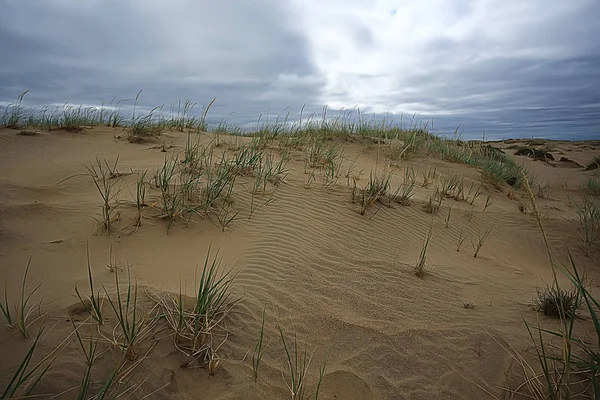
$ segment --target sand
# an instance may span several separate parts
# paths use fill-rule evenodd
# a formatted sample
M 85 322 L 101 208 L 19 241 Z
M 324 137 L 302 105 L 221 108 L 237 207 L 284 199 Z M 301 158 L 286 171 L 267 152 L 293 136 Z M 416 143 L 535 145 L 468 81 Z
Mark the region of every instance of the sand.
M 273 195 L 274 202 L 259 208 L 248 218 L 252 177 L 241 177 L 236 181 L 234 209 L 240 213 L 224 232 L 213 222 L 196 216 L 187 224 L 177 219 L 167 236 L 165 221 L 153 217 L 157 213 L 146 209 L 141 227 L 134 233 L 131 224 L 136 209 L 123 203 L 117 210 L 120 216 L 111 235 L 101 234 L 97 222 L 102 202 L 85 168 L 96 156 L 113 161 L 118 155 L 120 173 L 149 169 L 149 180 L 169 152 L 182 152 L 187 134 L 176 132 L 163 133 L 158 143 L 130 144 L 121 129 L 96 128 L 77 133 L 59 131 L 20 136 L 16 130 L 0 129 L 0 277 L 6 281 L 10 301 L 17 301 L 22 275 L 31 256 L 28 288 L 43 284 L 32 299 L 41 302 L 42 317 L 30 327 L 33 337 L 42 324 L 46 327 L 34 359 L 39 360 L 66 340 L 35 393 L 63 394 L 58 398 L 75 398 L 86 363 L 72 334 L 74 320 L 87 336 L 93 324 L 85 312 L 69 315 L 69 307 L 76 306 L 75 284 L 87 294 L 86 244 L 96 286 L 114 290 L 114 273 L 106 265 L 129 266 L 143 294 L 179 291 L 181 281 L 189 294 L 193 293 L 196 268 L 202 267 L 209 247 L 220 252 L 222 268 L 234 268 L 233 292 L 243 296 L 223 322 L 231 333 L 219 350 L 220 366 L 211 377 L 207 368 L 180 368 L 185 356 L 173 346 L 168 329 L 160 328 L 140 346 L 140 357 L 127 378 L 134 388 L 120 398 L 218 399 L 282 399 L 291 397 L 282 373 L 286 371 L 285 354 L 277 326 L 278 322 L 291 341 L 295 332 L 300 343 L 314 353 L 307 379 L 306 395 L 314 391 L 320 366 L 327 362 L 319 399 L 469 399 L 502 398 L 505 388 L 518 384 L 519 374 L 509 353 L 502 347 L 509 343 L 525 357 L 531 343 L 523 319 L 535 322 L 539 314 L 529 306 L 538 288 L 553 280 L 546 249 L 526 195 L 505 187 L 497 188 L 484 180 L 477 169 L 419 154 L 395 166 L 373 142 L 339 142 L 345 150 L 342 176 L 335 186 L 324 189 L 319 171 L 308 186 L 303 151 L 294 151 L 287 166 L 289 173 Z M 566 261 L 568 247 L 591 282 L 598 282 L 598 249 L 582 249 L 577 216 L 569 198 L 581 196 L 581 182 L 592 174 L 567 163 L 552 164 L 515 156 L 550 186 L 538 203 L 557 260 Z M 365 184 L 372 169 L 392 171 L 392 187 L 399 185 L 406 167 L 415 167 L 417 190 L 409 206 L 375 204 L 360 216 L 345 175 L 352 162 L 358 186 Z M 482 187 L 483 193 L 473 205 L 445 198 L 437 216 L 423 212 L 423 205 L 436 186 L 421 187 L 422 172 L 433 167 L 442 176 L 458 174 Z M 16 329 L 0 329 L 0 388 L 4 387 L 33 340 L 25 341 Z M 564 156 L 584 166 L 600 153 L 598 142 L 548 142 L 556 159 Z M 122 352 L 103 339 L 98 343 L 102 353 L 92 369 L 91 397 L 105 381 Z M 263 309 L 266 313 L 265 338 L 266 348 L 256 383 L 253 378 L 251 358 L 260 328 Z M 412 273 L 430 227 L 432 234 L 427 254 L 427 273 L 421 280 Z M 136 173 L 121 177 L 121 201 L 131 201 L 135 188 Z M 472 241 L 493 225 L 491 233 L 476 259 L 473 255 Z M 221 135 L 219 154 L 248 139 Z M 558 322 L 539 315 L 541 326 L 555 328 Z M 492 144 L 510 154 L 515 142 Z M 108 306 L 104 307 L 111 327 L 115 320 Z M 457 253 L 457 242 L 462 230 L 465 241 Z M 444 226 L 449 206 L 452 212 L 448 228 Z M 202 134 L 203 143 L 215 138 L 210 134 Z M 483 211 L 488 194 L 492 204 Z M 275 142 L 270 151 L 279 157 Z M 463 307 L 472 302 L 474 310 Z

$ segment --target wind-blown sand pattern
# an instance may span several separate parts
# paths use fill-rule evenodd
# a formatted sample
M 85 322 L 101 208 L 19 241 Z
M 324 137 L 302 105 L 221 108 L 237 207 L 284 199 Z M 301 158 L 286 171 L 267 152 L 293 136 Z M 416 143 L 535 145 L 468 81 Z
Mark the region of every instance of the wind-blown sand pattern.
M 139 347 L 137 361 L 126 361 L 131 373 L 121 379 L 133 388 L 120 398 L 241 399 L 290 399 L 284 378 L 288 372 L 277 322 L 291 342 L 295 332 L 301 347 L 314 354 L 307 377 L 305 397 L 314 394 L 321 366 L 327 362 L 318 399 L 479 399 L 509 396 L 505 388 L 516 389 L 522 377 L 508 349 L 510 345 L 535 366 L 531 340 L 522 319 L 554 328 L 558 322 L 539 314 L 530 306 L 537 288 L 553 281 L 546 248 L 526 194 L 505 184 L 493 185 L 478 169 L 420 152 L 396 162 L 386 156 L 389 143 L 370 140 L 334 141 L 344 152 L 337 183 L 324 188 L 324 170 L 306 167 L 304 150 L 290 150 L 286 178 L 269 194 L 255 198 L 259 206 L 248 219 L 254 176 L 237 176 L 231 209 L 240 213 L 223 231 L 208 218 L 176 219 L 166 235 L 167 221 L 156 218 L 157 191 L 148 189 L 149 207 L 144 210 L 142 224 L 134 233 L 135 207 L 123 203 L 113 210 L 118 217 L 110 235 L 103 234 L 97 223 L 102 202 L 85 167 L 99 157 L 118 164 L 119 201 L 130 202 L 135 198 L 137 172 L 148 169 L 148 182 L 170 153 L 183 153 L 188 134 L 168 131 L 156 143 L 130 144 L 121 129 L 93 128 L 77 134 L 61 131 L 24 135 L 12 129 L 0 129 L 0 275 L 7 283 L 9 300 L 17 302 L 23 273 L 31 256 L 28 289 L 43 283 L 32 299 L 41 301 L 42 316 L 29 327 L 31 338 L 26 342 L 16 329 L 0 329 L 0 393 L 25 355 L 40 325 L 45 326 L 34 360 L 39 360 L 59 346 L 58 356 L 33 393 L 76 398 L 86 362 L 74 336 L 72 320 L 81 325 L 84 340 L 95 325 L 75 295 L 75 284 L 87 297 L 86 243 L 89 248 L 95 287 L 114 291 L 115 272 L 106 266 L 129 268 L 150 311 L 148 295 L 179 291 L 181 281 L 188 296 L 193 296 L 198 266 L 201 270 L 209 247 L 222 258 L 221 269 L 234 268 L 233 293 L 241 298 L 222 323 L 231 332 L 218 351 L 220 366 L 211 376 L 207 367 L 180 368 L 186 357 L 172 344 L 172 334 L 161 322 Z M 546 142 L 556 161 L 552 163 L 514 155 L 514 141 L 491 143 L 536 175 L 541 188 L 537 201 L 556 259 L 566 263 L 568 248 L 596 294 L 598 242 L 583 247 L 579 222 L 574 203 L 585 194 L 581 184 L 596 173 L 559 160 L 561 156 L 585 166 L 600 154 L 600 143 Z M 367 184 L 370 171 L 389 174 L 392 190 L 401 185 L 407 167 L 415 170 L 415 193 L 408 205 L 375 203 L 361 216 L 351 198 L 354 180 L 359 188 Z M 445 197 L 437 214 L 425 213 L 424 206 L 444 179 L 454 175 L 482 189 L 474 204 Z M 88 399 L 99 391 L 123 353 L 101 336 Z M 235 155 L 235 149 L 252 138 L 201 133 L 201 145 L 218 142 L 214 160 Z M 266 348 L 255 383 L 252 371 L 252 353 L 259 333 L 263 309 L 267 315 L 264 333 Z M 421 280 L 413 272 L 430 228 L 425 275 Z M 473 243 L 490 228 L 492 232 L 474 259 Z M 422 187 L 424 173 L 435 168 L 437 178 L 427 187 Z M 267 149 L 278 161 L 281 157 L 277 139 L 270 142 Z M 110 328 L 117 322 L 107 301 L 103 307 Z M 591 322 L 583 315 L 577 325 L 585 332 Z M 465 239 L 457 252 L 460 233 Z

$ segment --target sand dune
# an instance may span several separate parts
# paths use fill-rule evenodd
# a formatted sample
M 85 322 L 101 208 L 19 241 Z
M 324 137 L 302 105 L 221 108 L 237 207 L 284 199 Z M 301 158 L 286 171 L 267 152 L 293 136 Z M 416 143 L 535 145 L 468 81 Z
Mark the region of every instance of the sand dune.
M 320 367 L 327 362 L 319 399 L 468 399 L 499 398 L 520 378 L 511 355 L 502 346 L 509 343 L 526 357 L 531 342 L 522 318 L 534 322 L 538 315 L 530 305 L 538 287 L 553 279 L 546 248 L 526 194 L 505 184 L 498 187 L 482 177 L 478 169 L 420 152 L 398 162 L 388 159 L 385 146 L 370 141 L 336 142 L 344 152 L 337 182 L 325 188 L 325 170 L 305 167 L 305 150 L 291 150 L 285 179 L 271 193 L 254 198 L 259 206 L 249 219 L 254 176 L 237 176 L 231 209 L 238 217 L 223 230 L 208 218 L 177 219 L 166 235 L 167 222 L 159 217 L 157 191 L 149 189 L 149 204 L 139 229 L 133 225 L 137 172 L 148 169 L 148 182 L 169 154 L 185 151 L 187 134 L 170 131 L 159 138 L 168 150 L 155 143 L 129 144 L 120 129 L 96 128 L 79 133 L 51 132 L 28 136 L 9 129 L 0 130 L 0 266 L 11 299 L 18 299 L 22 276 L 30 256 L 29 288 L 43 284 L 35 294 L 44 315 L 29 328 L 33 335 L 43 323 L 46 327 L 34 359 L 38 360 L 64 342 L 51 368 L 35 392 L 61 394 L 60 398 L 75 398 L 86 363 L 74 338 L 72 320 L 79 324 L 84 337 L 96 328 L 85 310 L 69 314 L 69 307 L 79 305 L 74 286 L 87 290 L 86 245 L 89 249 L 95 286 L 114 290 L 115 273 L 107 266 L 130 270 L 137 281 L 147 312 L 154 306 L 149 297 L 178 292 L 181 283 L 190 296 L 210 246 L 213 255 L 219 250 L 222 270 L 233 267 L 233 293 L 243 296 L 223 322 L 230 333 L 217 353 L 222 363 L 211 377 L 205 368 L 180 368 L 185 356 L 172 344 L 172 336 L 162 321 L 138 348 L 139 360 L 126 362 L 131 371 L 123 380 L 134 386 L 130 398 L 233 399 L 291 398 L 282 373 L 287 366 L 277 322 L 292 341 L 293 335 L 314 355 L 307 378 L 306 397 L 315 390 Z M 595 174 L 558 160 L 561 156 L 585 166 L 600 154 L 597 142 L 546 142 L 557 160 L 552 164 L 512 155 L 512 142 L 492 143 L 531 170 L 544 188 L 537 201 L 556 258 L 566 263 L 568 247 L 590 281 L 597 281 L 598 246 L 583 249 L 577 214 L 570 198 L 580 198 L 584 179 Z M 360 187 L 368 183 L 370 171 L 389 174 L 392 189 L 401 185 L 408 168 L 415 170 L 415 192 L 409 205 L 375 203 L 361 216 L 351 198 L 353 181 Z M 119 156 L 120 189 L 112 234 L 103 234 L 97 223 L 102 202 L 85 167 L 97 157 L 113 161 Z M 481 193 L 472 204 L 445 197 L 437 214 L 426 213 L 423 208 L 443 180 L 456 174 L 466 186 L 481 187 Z M 5 382 L 19 364 L 33 339 L 25 342 L 16 329 L 0 329 L 1 382 Z M 121 351 L 100 335 L 99 356 L 92 370 L 91 396 L 100 389 L 121 356 Z M 267 317 L 264 335 L 267 346 L 256 383 L 253 378 L 251 359 L 265 309 Z M 220 135 L 214 158 L 235 156 L 235 148 L 252 139 Z M 426 261 L 427 274 L 420 280 L 413 272 L 429 230 L 431 235 Z M 472 244 L 490 228 L 492 232 L 475 259 Z M 100 330 L 109 338 L 115 322 L 109 304 L 104 304 L 110 322 Z M 267 150 L 278 160 L 282 155 L 275 139 Z M 426 174 L 435 168 L 435 180 L 427 187 L 421 187 Z M 214 134 L 201 134 L 201 144 L 214 143 Z M 540 316 L 542 326 L 557 326 L 554 320 Z M 581 321 L 583 331 L 589 323 L 584 317 Z M 457 252 L 459 237 L 466 238 Z

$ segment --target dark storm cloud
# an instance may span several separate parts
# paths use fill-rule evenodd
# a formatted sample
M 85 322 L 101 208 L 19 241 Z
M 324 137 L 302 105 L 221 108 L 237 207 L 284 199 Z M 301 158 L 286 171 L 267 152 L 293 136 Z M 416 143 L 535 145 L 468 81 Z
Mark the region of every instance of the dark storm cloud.
M 9 1 L 0 17 L 0 49 L 3 54 L 11 54 L 1 64 L 0 101 L 12 101 L 21 92 L 28 89 L 27 104 L 34 105 L 63 102 L 93 104 L 112 99 L 131 98 L 142 88 L 141 104 L 149 106 L 190 98 L 201 103 L 208 103 L 212 97 L 219 97 L 214 110 L 222 109 L 225 116 L 235 110 L 241 120 L 249 121 L 270 108 L 299 107 L 306 101 L 315 101 L 322 84 L 313 70 L 305 40 L 298 34 L 287 28 L 289 17 L 277 2 L 257 1 L 251 3 L 243 1 L 218 2 L 98 1 L 20 1 Z
M 140 103 L 144 109 L 189 98 L 203 105 L 218 97 L 210 115 L 216 120 L 229 117 L 236 124 L 254 123 L 260 115 L 275 115 L 289 111 L 297 117 L 306 103 L 305 115 L 319 109 L 322 104 L 350 109 L 359 104 L 364 111 L 381 117 L 388 109 L 394 119 L 417 112 L 424 121 L 434 119 L 435 130 L 447 134 L 460 125 L 467 135 L 479 135 L 484 127 L 489 136 L 562 136 L 572 138 L 600 136 L 600 8 L 591 0 L 569 5 L 558 0 L 529 2 L 481 0 L 404 2 L 380 0 L 368 4 L 360 1 L 234 0 L 220 2 L 177 0 L 4 0 L 0 14 L 0 104 L 15 100 L 20 92 L 29 89 L 25 104 L 32 106 L 51 104 L 98 104 L 104 100 L 131 98 L 142 88 Z

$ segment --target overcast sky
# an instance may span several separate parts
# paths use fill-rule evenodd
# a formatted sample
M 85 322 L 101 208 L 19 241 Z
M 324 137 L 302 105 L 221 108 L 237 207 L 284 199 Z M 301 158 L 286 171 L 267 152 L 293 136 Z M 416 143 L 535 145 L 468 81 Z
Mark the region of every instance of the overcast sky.
M 202 105 L 217 97 L 212 113 L 214 119 L 231 115 L 231 122 L 245 124 L 256 120 L 260 114 L 277 115 L 287 107 L 296 115 L 305 103 L 310 111 L 326 105 L 333 109 L 360 107 L 362 113 L 389 114 L 406 121 L 415 112 L 420 119 L 434 119 L 435 131 L 450 132 L 460 123 L 466 134 L 479 136 L 484 127 L 489 136 L 537 136 L 575 138 L 600 138 L 600 0 L 212 0 L 0 0 L 0 103 L 14 101 L 20 92 L 29 89 L 25 104 L 32 106 L 47 104 L 98 104 L 103 100 L 131 98 L 142 88 L 141 104 L 150 107 L 189 98 Z

